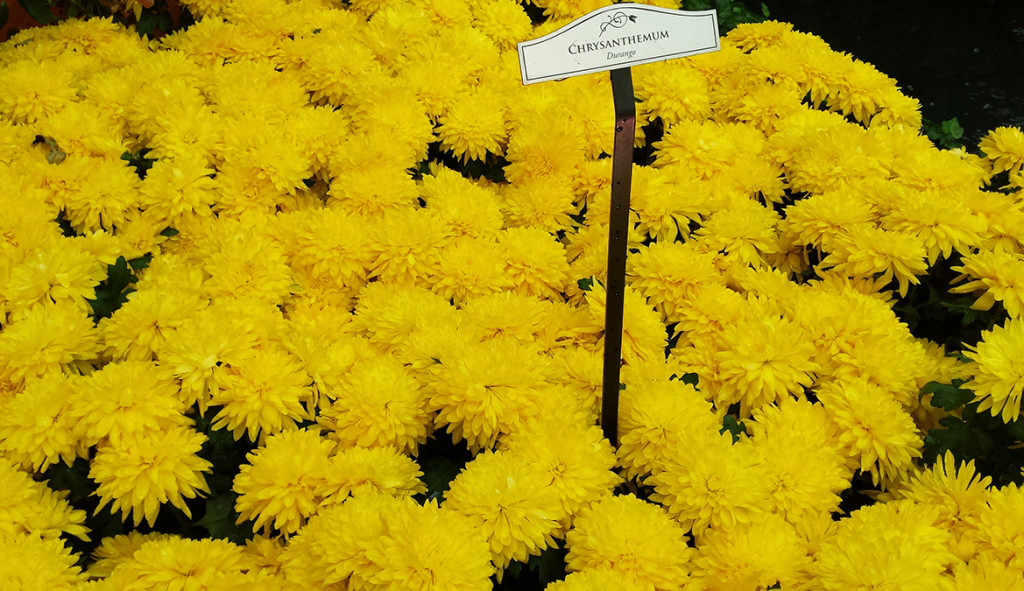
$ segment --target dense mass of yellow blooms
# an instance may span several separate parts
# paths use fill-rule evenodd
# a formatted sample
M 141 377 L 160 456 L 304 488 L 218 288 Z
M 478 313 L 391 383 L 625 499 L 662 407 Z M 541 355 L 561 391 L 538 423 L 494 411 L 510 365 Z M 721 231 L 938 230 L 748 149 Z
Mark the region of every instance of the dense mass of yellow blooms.
M 937 149 L 921 132 L 919 105 L 879 71 L 782 22 L 742 25 L 723 38 L 720 52 L 635 68 L 639 147 L 650 147 L 651 161 L 635 167 L 625 318 L 620 447 L 614 450 L 596 426 L 601 380 L 612 123 L 611 85 L 604 74 L 523 87 L 514 44 L 551 31 L 606 0 L 532 0 L 548 17 L 536 25 L 516 0 L 186 0 L 197 24 L 153 42 L 102 18 L 22 31 L 0 47 L 0 582 L 14 589 L 489 589 L 511 563 L 564 543 L 568 576 L 549 590 L 1012 589 L 1024 576 L 1024 489 L 993 484 L 949 455 L 929 469 L 920 465 L 923 435 L 945 413 L 918 400 L 925 382 L 963 379 L 992 414 L 1017 420 L 1024 386 L 1024 136 L 1018 128 L 998 128 L 981 141 L 982 156 Z M 258 444 L 234 475 L 235 509 L 259 533 L 246 545 L 143 532 L 102 539 L 94 554 L 79 561 L 60 536 L 86 537 L 85 514 L 39 477 L 51 465 L 86 459 L 101 507 L 136 525 L 155 523 L 160 510 L 190 512 L 213 470 L 194 419 L 208 411 L 215 428 Z M 977 295 L 977 309 L 1006 308 L 1006 321 L 964 347 L 965 363 L 910 332 L 892 306 L 954 251 L 962 257 L 955 292 Z M 417 450 L 431 437 L 451 436 L 474 454 L 442 499 L 425 501 Z M 89 302 L 115 260 L 152 257 L 125 304 L 95 324 Z M 881 490 L 878 503 L 842 516 L 839 496 L 861 471 Z M 729 410 L 747 426 L 737 440 L 720 429 Z M 612 494 L 625 479 L 647 495 Z M 144 156 L 150 166 L 137 169 L 124 153 Z

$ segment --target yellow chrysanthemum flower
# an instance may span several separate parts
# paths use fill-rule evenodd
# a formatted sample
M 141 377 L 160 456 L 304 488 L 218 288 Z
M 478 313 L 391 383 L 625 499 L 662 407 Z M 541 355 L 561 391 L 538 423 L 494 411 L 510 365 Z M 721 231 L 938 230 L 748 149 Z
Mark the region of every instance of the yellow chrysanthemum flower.
M 351 495 L 365 494 L 369 492 L 378 492 L 393 496 L 409 496 L 426 492 L 426 486 L 418 479 L 423 475 L 415 461 L 393 447 L 376 447 L 372 448 L 352 447 L 339 451 L 331 457 L 323 477 L 324 482 L 317 490 L 317 494 L 322 497 L 325 505 L 341 502 Z
M 560 374 L 555 377 L 556 382 L 577 393 L 584 409 L 589 409 L 594 422 L 599 418 L 603 380 L 603 357 L 602 352 L 581 347 L 566 347 L 553 350 L 551 354 Z
M 744 296 L 720 283 L 715 282 L 701 285 L 697 287 L 687 306 L 679 309 L 679 320 L 675 327 L 675 333 L 680 336 L 673 351 L 678 352 L 681 348 L 698 340 L 706 340 L 713 335 L 719 333 L 727 326 L 739 321 L 746 309 Z
M 984 250 L 1006 250 L 1012 252 L 1022 252 L 1019 236 L 1024 235 L 1024 211 L 1019 200 L 1013 196 L 997 192 L 978 190 L 965 193 L 965 200 L 972 212 L 977 214 L 988 223 L 988 227 L 981 237 L 982 241 L 978 248 Z M 1017 177 L 1024 180 L 1024 172 Z
M 851 277 L 866 276 L 878 276 L 881 281 L 887 282 L 894 280 L 898 282 L 900 295 L 905 296 L 910 284 L 920 284 L 919 276 L 927 273 L 927 252 L 923 239 L 915 235 L 867 226 L 856 226 L 847 229 L 846 235 L 836 238 L 835 249 L 821 262 L 821 269 L 831 269 Z
M 400 513 L 409 512 L 412 506 L 418 504 L 410 497 L 398 497 L 367 491 L 366 494 L 350 497 L 343 502 L 327 506 L 311 517 L 308 522 L 288 543 L 281 557 L 282 571 L 286 579 L 307 589 L 316 588 L 343 591 L 350 587 L 359 588 L 368 586 L 368 580 L 382 568 L 370 560 L 367 554 L 370 546 L 388 534 L 387 521 Z
M 530 555 L 538 555 L 544 549 L 556 545 L 553 537 L 558 531 L 558 521 L 564 517 L 557 493 L 549 486 L 551 478 L 535 465 L 523 462 L 521 457 L 511 453 L 485 451 L 469 462 L 461 473 L 451 482 L 449 490 L 445 494 L 445 509 L 465 515 L 478 524 L 489 543 L 493 562 L 501 574 L 513 559 L 524 563 Z
M 90 557 L 94 560 L 88 567 L 86 574 L 92 578 L 98 579 L 108 577 L 118 565 L 129 560 L 136 551 L 147 542 L 155 540 L 167 540 L 173 538 L 171 534 L 152 532 L 144 534 L 135 531 L 131 531 L 126 534 L 103 538 Z
M 956 562 L 949 549 L 951 534 L 935 525 L 935 508 L 906 501 L 885 503 L 862 508 L 837 524 L 833 533 L 823 541 L 810 570 L 820 588 L 829 591 L 851 590 L 864 591 L 886 587 L 910 590 L 952 589 L 952 582 L 945 574 L 946 569 Z
M 1008 565 L 1001 561 L 987 557 L 985 558 L 977 558 L 965 563 L 955 565 L 953 573 L 956 591 L 971 591 L 982 589 L 989 591 L 1015 591 L 1020 588 L 1021 573 L 1019 569 Z
M 431 279 L 431 289 L 447 300 L 451 300 L 456 306 L 460 306 L 470 299 L 498 292 L 511 286 L 511 278 L 506 275 L 504 253 L 493 238 L 458 237 L 451 240 L 439 253 L 440 260 L 436 274 Z
M 69 403 L 68 418 L 74 422 L 76 430 L 89 445 L 105 442 L 120 446 L 123 439 L 161 431 L 173 427 L 187 425 L 190 421 L 184 415 L 187 406 L 179 399 L 177 385 L 152 362 L 126 362 L 110 363 L 102 369 L 79 379 Z
M 483 33 L 493 41 L 499 50 L 503 51 L 513 49 L 517 43 L 530 39 L 533 30 L 533 26 L 529 17 L 521 4 L 511 0 L 483 0 L 471 3 L 473 17 L 472 27 Z
M 695 559 L 696 565 L 694 577 L 700 580 L 697 587 L 709 591 L 730 591 L 736 589 L 766 589 L 778 584 L 779 588 L 796 588 L 808 583 L 810 578 L 808 571 L 812 561 L 807 543 L 793 526 L 774 514 L 764 514 L 753 522 L 739 525 L 734 528 L 713 530 L 702 539 Z
M 882 499 L 888 501 L 888 496 L 898 499 L 906 499 L 938 509 L 937 525 L 951 532 L 956 540 L 950 550 L 962 560 L 971 560 L 976 552 L 976 545 L 969 540 L 975 535 L 979 516 L 986 508 L 989 488 L 993 480 L 989 477 L 980 475 L 976 472 L 973 461 L 958 463 L 951 452 L 947 451 L 930 469 L 919 468 L 910 474 L 907 480 Z
M 971 307 L 978 310 L 989 310 L 997 302 L 1001 303 L 1011 318 L 1020 319 L 1024 314 L 1024 254 L 1000 249 L 984 250 L 971 254 L 966 254 L 962 257 L 960 266 L 953 266 L 952 270 L 962 273 L 953 282 L 971 281 L 950 288 L 950 293 L 982 293 Z
M 44 304 L 69 304 L 87 313 L 92 312 L 87 300 L 96 298 L 94 288 L 106 277 L 106 267 L 74 240 L 58 239 L 49 242 L 34 252 L 27 252 L 23 261 L 11 267 L 4 286 L 0 290 L 0 301 L 6 300 L 3 304 L 12 319 L 22 318 L 33 307 Z
M 669 323 L 679 322 L 690 302 L 702 287 L 712 284 L 724 284 L 725 279 L 715 266 L 715 256 L 699 248 L 695 243 L 657 242 L 641 249 L 627 259 L 628 271 L 627 276 L 632 287 L 648 298 L 648 302 L 661 312 L 663 319 Z
M 559 301 L 569 279 L 569 267 L 564 246 L 559 243 L 552 234 L 540 228 L 532 227 L 506 228 L 498 237 L 499 247 L 503 249 L 505 258 L 504 275 L 509 279 L 513 290 L 523 294 Z
M 663 167 L 674 164 L 689 169 L 697 178 L 710 179 L 720 176 L 728 176 L 737 163 L 750 159 L 760 159 L 765 145 L 765 137 L 757 128 L 730 123 L 721 123 L 713 120 L 701 121 L 684 120 L 668 128 L 662 140 L 654 144 L 657 154 L 654 166 Z
M 724 106 L 735 120 L 754 126 L 769 136 L 785 128 L 786 119 L 797 114 L 806 107 L 801 104 L 802 92 L 798 85 L 788 80 L 780 79 L 776 81 L 770 80 L 743 81 L 730 88 L 725 86 L 715 89 L 720 92 L 725 91 L 725 100 L 720 99 L 715 101 L 716 109 L 720 103 Z
M 670 243 L 680 237 L 684 240 L 690 236 L 692 227 L 707 216 L 721 208 L 721 197 L 713 188 L 710 181 L 696 177 L 694 173 L 680 164 L 671 164 L 661 168 L 635 167 L 632 182 L 631 209 L 639 220 L 635 230 L 641 236 L 646 235 L 660 243 Z M 601 191 L 588 200 L 587 222 L 593 224 L 599 221 L 606 226 L 610 211 L 610 188 L 602 186 Z M 604 174 L 608 177 L 612 176 L 609 168 Z
M 531 180 L 550 182 L 545 183 L 541 182 L 540 186 L 557 185 L 561 180 L 567 184 L 574 174 L 576 166 L 584 161 L 584 143 L 580 130 L 569 121 L 564 118 L 545 117 L 542 123 L 538 121 L 526 126 L 517 127 L 510 137 L 507 152 L 507 158 L 510 164 L 505 167 L 506 178 L 515 185 L 529 185 Z
M 40 378 L 29 380 L 12 400 L 0 404 L 0 454 L 32 470 L 44 471 L 51 465 L 62 461 L 68 466 L 72 465 L 76 457 L 88 457 L 88 445 L 80 438 L 69 412 L 75 385 L 64 374 L 50 373 Z
M 125 223 L 135 211 L 139 200 L 138 186 L 140 182 L 134 168 L 124 161 L 104 158 L 92 158 L 72 155 L 55 168 L 79 166 L 85 170 L 77 185 L 61 190 L 62 174 L 50 176 L 47 185 L 53 190 L 52 201 L 56 207 L 63 209 L 68 220 L 77 232 L 103 230 L 112 231 Z
M 424 176 L 420 182 L 419 193 L 427 208 L 438 213 L 444 221 L 450 235 L 478 238 L 497 236 L 504 223 L 499 197 L 493 188 L 481 184 L 464 177 L 460 173 L 448 168 L 431 166 L 432 174 Z
M 308 517 L 316 512 L 322 498 L 319 491 L 326 482 L 326 475 L 329 468 L 329 456 L 335 445 L 316 432 L 303 429 L 296 431 L 286 431 L 267 437 L 264 445 L 246 456 L 247 464 L 243 464 L 234 480 L 232 490 L 237 493 L 236 508 L 242 521 L 253 520 L 254 531 L 271 526 L 285 534 L 296 533 Z
M 625 477 L 632 478 L 646 474 L 660 468 L 670 460 L 676 449 L 698 433 L 714 434 L 720 427 L 720 423 L 713 413 L 711 406 L 693 386 L 679 381 L 660 380 L 655 382 L 629 384 L 621 394 L 618 421 L 619 447 L 617 451 L 620 463 L 626 470 Z
M 507 453 L 525 463 L 537 467 L 549 478 L 548 487 L 555 491 L 561 505 L 562 513 L 570 518 L 587 505 L 610 494 L 621 478 L 611 470 L 616 466 L 614 451 L 597 426 L 587 427 L 580 423 L 565 423 L 559 418 L 540 418 L 510 436 L 507 441 Z
M 37 481 L 29 474 L 18 469 L 16 465 L 4 457 L 0 458 L 0 537 L 24 535 L 37 536 L 46 539 L 57 539 L 64 533 L 88 541 L 88 529 L 82 525 L 86 516 L 84 511 L 73 509 L 66 499 L 68 491 L 53 491 L 45 481 Z
M 117 565 L 107 581 L 111 588 L 144 591 L 156 591 L 162 589 L 213 588 L 216 583 L 231 575 L 239 575 L 250 567 L 242 548 L 226 540 L 216 539 L 195 540 L 175 537 L 164 539 L 150 540 L 141 545 L 130 558 Z
M 144 520 L 151 526 L 155 523 L 161 504 L 169 502 L 191 518 L 191 512 L 184 501 L 209 492 L 203 473 L 212 471 L 212 464 L 197 455 L 207 437 L 187 427 L 170 427 L 160 430 L 151 430 L 100 445 L 92 461 L 89 476 L 98 484 L 95 494 L 101 498 L 98 510 L 110 503 L 112 511 L 120 512 L 125 520 L 132 514 L 136 527 Z
M 1013 176 L 1020 173 L 1024 165 L 1024 133 L 1019 127 L 999 127 L 989 132 L 981 141 L 978 147 L 992 164 L 993 172 L 998 173 L 1007 170 Z
M 977 190 L 987 184 L 990 173 L 983 159 L 967 157 L 963 152 L 940 150 L 930 147 L 926 149 L 911 149 L 897 153 L 887 167 L 891 169 L 897 183 L 915 189 L 937 191 L 941 193 Z
M 250 297 L 258 301 L 278 305 L 283 303 L 292 292 L 294 280 L 283 251 L 278 244 L 259 232 L 241 232 L 219 236 L 210 243 L 211 253 L 204 262 L 203 267 L 208 276 L 203 285 L 205 292 L 214 299 Z
M 627 363 L 645 362 L 663 358 L 667 337 L 665 326 L 662 322 L 661 316 L 639 291 L 627 286 L 624 295 L 622 346 L 622 358 Z M 586 327 L 588 331 L 601 335 L 598 346 L 603 348 L 607 293 L 604 285 L 594 281 L 589 291 L 584 292 L 590 319 L 590 325 Z
M 968 524 L 972 526 L 967 532 L 965 537 L 969 543 L 973 543 L 977 551 L 976 559 L 992 559 L 1005 564 L 1019 573 L 1024 569 L 1024 554 L 1021 550 L 1020 540 L 1024 537 L 1024 489 L 1012 483 L 999 489 L 990 489 L 986 497 L 987 503 L 981 507 L 979 516 Z
M 74 76 L 71 71 L 63 67 L 58 60 L 48 59 L 44 61 L 24 60 L 5 65 L 0 71 L 5 82 L 3 90 L 0 94 L 0 112 L 8 119 L 15 123 L 34 123 L 38 120 L 56 112 L 75 99 L 76 91 Z
M 193 155 L 158 160 L 147 173 L 146 177 L 142 182 L 140 190 L 140 205 L 150 213 L 166 221 L 169 225 L 174 226 L 181 217 L 194 215 L 203 216 L 212 216 L 211 207 L 217 199 L 217 184 L 215 179 L 211 178 L 214 172 L 205 159 L 197 155 Z
M 51 372 L 75 373 L 97 357 L 100 351 L 99 333 L 88 315 L 76 305 L 69 304 L 36 306 L 21 319 L 6 325 L 0 335 L 0 379 L 8 380 L 19 383 L 28 378 L 38 377 Z
M 535 413 L 535 399 L 540 388 L 546 384 L 553 363 L 530 349 L 508 339 L 492 339 L 451 353 L 442 363 L 433 367 L 427 387 L 429 396 L 427 409 L 440 411 L 434 421 L 438 426 L 445 425 L 455 441 L 465 439 L 471 449 L 478 450 L 493 446 L 500 435 L 510 433 Z
M 0 578 L 8 589 L 43 589 L 55 591 L 71 591 L 79 589 L 85 578 L 76 564 L 77 556 L 58 538 L 43 538 L 33 534 L 18 534 L 0 533 L 0 556 L 5 557 L 0 563 Z
M 687 537 L 684 530 L 659 507 L 645 502 L 630 494 L 625 496 L 610 496 L 592 505 L 576 518 L 573 529 L 566 534 L 567 555 L 566 562 L 568 571 L 582 571 L 594 569 L 609 569 L 640 585 L 651 585 L 657 591 L 682 590 L 688 578 L 693 550 L 687 547 Z
M 31 150 L 35 136 L 32 130 L 29 126 L 16 124 L 5 120 L 0 126 L 0 164 L 6 165 L 10 165 L 14 160 L 19 159 L 26 153 Z
M 1003 324 L 982 333 L 981 339 L 977 344 L 964 346 L 971 361 L 965 366 L 965 373 L 971 377 L 965 386 L 973 390 L 980 400 L 979 411 L 987 410 L 994 416 L 1000 416 L 1004 422 L 1011 423 L 1021 415 L 1021 398 L 1024 391 L 1024 365 L 1020 362 L 1024 353 L 1024 321 L 1017 319 L 1009 319 Z
M 554 304 L 530 296 L 508 291 L 504 291 L 473 298 L 464 305 L 459 317 L 465 320 L 465 328 L 473 332 L 482 341 L 492 339 L 510 339 L 520 344 L 535 344 L 547 347 L 550 343 L 544 341 L 548 331 Z
M 375 226 L 371 244 L 378 254 L 370 271 L 370 277 L 377 277 L 379 281 L 411 286 L 418 285 L 425 286 L 427 278 L 436 274 L 441 258 L 441 249 L 450 239 L 441 216 L 428 209 L 394 211 L 384 216 L 379 224 Z
M 753 420 L 744 424 L 750 434 L 753 450 L 768 481 L 769 501 L 773 511 L 794 526 L 822 515 L 829 515 L 838 509 L 841 501 L 839 494 L 849 488 L 852 470 L 847 467 L 834 427 L 822 405 L 802 400 L 787 399 L 777 405 L 766 405 L 754 412 Z
M 746 200 L 737 202 L 709 216 L 702 226 L 694 232 L 698 248 L 704 252 L 721 253 L 728 259 L 756 267 L 768 267 L 766 257 L 779 252 L 780 248 L 776 226 L 780 218 L 770 207 L 765 207 L 753 201 Z
M 214 419 L 213 428 L 227 427 L 238 440 L 246 433 L 251 441 L 297 427 L 297 423 L 308 418 L 310 410 L 306 407 L 313 399 L 312 379 L 303 369 L 300 361 L 291 354 L 280 348 L 254 349 L 214 375 L 217 390 L 211 394 L 210 405 L 221 407 Z
M 836 247 L 836 240 L 852 227 L 870 224 L 875 221 L 877 214 L 870 204 L 848 188 L 849 187 L 809 196 L 785 208 L 786 217 L 780 224 L 780 230 L 784 233 L 794 234 L 798 243 L 811 245 L 825 252 L 832 252 Z
M 636 70 L 635 93 L 639 101 L 638 107 L 649 119 L 660 118 L 665 126 L 670 126 L 684 120 L 702 120 L 710 118 L 712 112 L 708 94 L 708 82 L 706 77 L 682 60 L 673 60 L 646 65 Z M 672 92 L 665 92 L 670 87 Z
M 874 484 L 893 481 L 912 468 L 913 459 L 921 457 L 922 440 L 913 419 L 908 412 L 889 392 L 862 379 L 852 379 L 825 383 L 820 385 L 815 392 L 830 418 L 838 428 L 838 443 L 849 459 L 851 465 L 871 474 Z
M 109 317 L 101 320 L 98 325 L 105 346 L 104 355 L 112 360 L 145 361 L 154 359 L 162 353 L 166 343 L 175 340 L 178 328 L 187 323 L 206 304 L 198 295 L 185 292 L 168 292 L 161 289 L 141 289 L 128 295 L 126 302 Z
M 768 481 L 765 470 L 759 463 L 748 442 L 733 443 L 731 433 L 704 432 L 685 437 L 669 460 L 656 468 L 647 482 L 656 488 L 652 499 L 664 505 L 668 512 L 699 540 L 711 528 L 729 528 L 738 524 L 750 523 L 770 507 Z
M 815 375 L 820 369 L 814 358 L 814 345 L 798 324 L 780 316 L 764 316 L 744 319 L 725 328 L 721 334 L 717 352 L 719 387 L 712 394 L 718 407 L 725 408 L 738 401 L 741 416 L 748 416 L 751 411 L 764 405 L 780 401 L 790 396 L 802 396 L 804 389 L 814 383 Z
M 492 588 L 490 577 L 494 571 L 486 538 L 473 519 L 445 507 L 439 508 L 436 501 L 429 501 L 423 505 L 402 505 L 406 510 L 387 516 L 387 534 L 367 548 L 366 555 L 376 568 L 372 575 L 364 579 L 377 588 L 416 591 L 485 591 Z
M 566 177 L 531 176 L 506 187 L 502 193 L 504 201 L 503 206 L 506 216 L 507 225 L 513 227 L 536 227 L 552 233 L 567 230 L 578 224 L 571 217 L 578 213 L 571 184 Z
M 333 402 L 321 411 L 317 421 L 328 429 L 328 437 L 339 442 L 343 448 L 357 445 L 362 447 L 393 446 L 406 453 L 415 453 L 419 445 L 426 442 L 430 418 L 426 410 L 426 398 L 419 383 L 408 369 L 394 357 L 382 355 L 355 364 L 331 393 Z
M 149 120 L 152 109 L 144 112 L 140 106 L 140 115 L 137 127 L 142 127 L 151 149 L 147 156 L 155 158 L 188 158 L 192 156 L 200 156 L 212 163 L 224 147 L 224 119 L 199 98 L 194 96 L 196 92 L 190 89 L 169 102 L 166 97 L 172 90 L 161 88 L 142 88 L 133 95 L 134 100 L 153 100 L 162 95 L 160 114 L 154 120 Z
M 159 365 L 180 383 L 180 397 L 189 407 L 197 401 L 204 412 L 212 394 L 218 390 L 221 374 L 227 370 L 227 366 L 242 362 L 250 353 L 256 342 L 255 328 L 246 319 L 224 313 L 219 307 L 211 307 L 202 311 L 182 324 L 175 333 L 175 338 L 167 340 L 160 353 Z
M 967 205 L 955 193 L 943 192 L 941 199 L 936 191 L 922 192 L 908 191 L 892 204 L 891 210 L 882 217 L 881 224 L 884 228 L 917 236 L 923 240 L 929 263 L 933 263 L 941 256 L 948 259 L 954 250 L 965 254 L 973 246 L 980 242 L 980 236 L 986 228 L 986 222 L 978 215 L 973 213 Z
M 883 166 L 884 153 L 870 141 L 864 128 L 850 124 L 833 126 L 816 133 L 801 136 L 802 143 L 795 153 L 793 161 L 787 164 L 787 178 L 793 190 L 814 193 L 819 193 L 840 189 L 842 185 L 863 178 L 886 177 L 886 172 Z
M 503 111 L 503 97 L 487 87 L 477 87 L 456 101 L 447 112 L 438 118 L 437 134 L 441 142 L 441 148 L 451 152 L 464 163 L 470 160 L 484 160 L 488 153 L 500 155 L 507 136 L 507 124 Z M 490 0 L 494 4 L 498 4 L 498 0 Z
M 424 288 L 398 284 L 390 282 L 379 281 L 368 284 L 360 293 L 354 312 L 353 327 L 367 338 L 376 347 L 387 352 L 397 351 L 414 334 L 424 331 L 446 319 L 454 319 L 455 310 L 448 301 Z

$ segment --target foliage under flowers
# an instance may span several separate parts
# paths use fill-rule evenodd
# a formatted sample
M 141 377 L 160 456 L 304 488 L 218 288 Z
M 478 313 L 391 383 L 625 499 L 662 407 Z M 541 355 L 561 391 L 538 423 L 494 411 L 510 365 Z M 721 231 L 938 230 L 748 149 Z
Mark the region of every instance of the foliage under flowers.
M 611 91 L 603 75 L 521 87 L 514 46 L 603 4 L 603 0 L 350 1 L 192 0 L 196 24 L 151 44 L 108 20 L 70 21 L 17 34 L 0 53 L 0 455 L 0 578 L 20 588 L 81 589 L 485 589 L 523 579 L 523 562 L 538 568 L 552 589 L 937 589 L 1013 588 L 1024 574 L 1024 489 L 1020 488 L 1024 339 L 1020 258 L 1024 253 L 1024 135 L 1013 127 L 994 130 L 981 141 L 982 155 L 936 148 L 922 133 L 918 104 L 878 71 L 781 22 L 739 25 L 723 39 L 721 52 L 634 68 L 640 118 L 626 302 L 620 448 L 613 450 L 598 428 L 611 141 Z

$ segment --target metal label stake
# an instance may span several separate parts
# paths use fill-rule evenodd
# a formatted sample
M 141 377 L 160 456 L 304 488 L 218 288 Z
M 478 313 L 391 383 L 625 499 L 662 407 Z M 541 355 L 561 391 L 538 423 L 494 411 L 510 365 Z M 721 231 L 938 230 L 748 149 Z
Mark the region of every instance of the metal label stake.
M 716 11 L 681 11 L 631 3 L 621 3 L 600 8 L 542 37 L 517 44 L 523 84 L 529 84 L 610 70 L 615 110 L 615 137 L 614 141 L 606 298 L 605 333 L 601 420 L 604 435 L 614 446 L 618 446 L 617 425 L 621 364 L 626 260 L 629 228 L 630 191 L 636 116 L 630 66 L 650 63 L 720 50 Z
M 632 171 L 636 113 L 630 67 L 610 71 L 615 112 L 615 129 L 612 171 L 611 204 L 608 247 L 608 260 L 607 273 L 601 423 L 604 435 L 617 448 L 617 429 L 624 305 L 624 298 Z

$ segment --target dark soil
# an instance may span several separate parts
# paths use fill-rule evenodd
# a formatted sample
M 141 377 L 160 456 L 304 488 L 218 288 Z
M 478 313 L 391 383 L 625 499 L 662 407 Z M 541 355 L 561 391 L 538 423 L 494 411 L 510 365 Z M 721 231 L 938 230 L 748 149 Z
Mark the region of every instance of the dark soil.
M 819 0 L 765 0 L 772 19 L 790 22 L 799 30 L 819 35 L 835 50 L 849 53 L 898 81 L 903 92 L 919 100 L 925 120 L 939 122 L 956 117 L 965 130 L 964 139 L 971 148 L 990 130 L 1000 126 L 1024 126 L 1024 3 L 1019 0 L 981 0 L 969 3 L 946 0 L 921 0 L 841 2 L 823 2 Z

